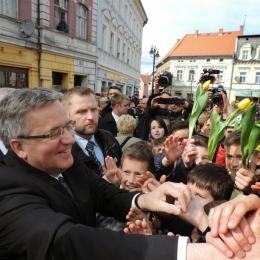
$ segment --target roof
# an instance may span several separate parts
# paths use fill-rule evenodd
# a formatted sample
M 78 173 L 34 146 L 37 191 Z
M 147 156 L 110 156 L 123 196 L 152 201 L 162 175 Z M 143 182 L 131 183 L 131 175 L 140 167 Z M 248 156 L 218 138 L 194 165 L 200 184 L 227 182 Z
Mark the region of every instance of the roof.
M 140 77 L 144 84 L 149 84 L 151 80 L 151 77 L 145 74 L 140 74 Z
M 240 26 L 240 30 L 238 31 L 225 32 L 220 28 L 218 32 L 210 33 L 199 33 L 197 29 L 194 34 L 187 34 L 173 46 L 167 54 L 161 59 L 159 63 L 165 60 L 169 57 L 190 56 L 210 56 L 214 55 L 218 56 L 227 55 L 233 55 L 235 51 L 235 45 L 237 36 L 242 35 L 243 31 L 243 26 Z

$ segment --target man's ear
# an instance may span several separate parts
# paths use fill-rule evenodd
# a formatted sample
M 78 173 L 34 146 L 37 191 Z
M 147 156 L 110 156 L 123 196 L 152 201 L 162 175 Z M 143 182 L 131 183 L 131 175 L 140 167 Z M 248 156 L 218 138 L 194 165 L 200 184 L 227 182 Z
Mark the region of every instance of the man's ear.
M 12 149 L 18 156 L 19 157 L 22 159 L 26 159 L 27 158 L 27 154 L 25 150 L 24 149 L 22 141 L 18 139 L 13 139 L 10 141 L 10 145 Z

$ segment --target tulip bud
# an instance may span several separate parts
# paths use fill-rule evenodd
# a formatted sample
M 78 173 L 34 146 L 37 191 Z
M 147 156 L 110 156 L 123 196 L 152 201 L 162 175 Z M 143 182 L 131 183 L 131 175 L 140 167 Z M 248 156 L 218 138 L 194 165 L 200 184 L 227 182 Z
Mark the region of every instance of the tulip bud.
M 205 82 L 202 87 L 203 90 L 207 90 L 209 88 L 211 81 L 209 80 Z
M 249 98 L 246 98 L 244 99 L 237 104 L 238 108 L 241 110 L 245 110 L 254 102 L 251 102 Z

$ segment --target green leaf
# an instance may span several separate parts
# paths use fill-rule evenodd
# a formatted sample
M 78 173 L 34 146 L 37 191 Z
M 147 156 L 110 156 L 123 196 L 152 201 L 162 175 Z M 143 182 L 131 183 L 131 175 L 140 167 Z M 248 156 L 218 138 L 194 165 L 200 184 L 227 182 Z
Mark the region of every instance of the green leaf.
M 193 105 L 192 113 L 189 119 L 189 137 L 190 139 L 192 135 L 197 121 L 203 109 L 207 103 L 209 98 L 208 93 L 205 93 L 205 94 L 201 96 L 199 96 L 198 100 L 197 98 Z
M 260 120 L 258 124 L 257 122 L 253 127 L 248 140 L 248 144 L 246 148 L 246 152 L 247 158 L 251 156 L 251 155 L 259 144 L 260 142 Z
M 201 93 L 202 89 L 202 88 L 201 84 L 199 84 L 196 90 L 195 96 L 196 100 L 198 99 Z
M 210 121 L 211 119 L 211 129 L 209 137 L 208 146 L 208 159 L 212 161 L 213 158 L 219 141 L 223 138 L 225 133 L 226 125 L 220 121 L 220 117 L 216 111 L 213 111 L 211 114 Z
M 246 165 L 246 161 L 249 156 L 250 156 L 248 147 L 251 131 L 255 124 L 256 105 L 257 104 L 254 104 L 247 108 L 242 117 L 241 140 L 240 138 L 241 143 L 242 159 L 242 163 L 245 168 Z

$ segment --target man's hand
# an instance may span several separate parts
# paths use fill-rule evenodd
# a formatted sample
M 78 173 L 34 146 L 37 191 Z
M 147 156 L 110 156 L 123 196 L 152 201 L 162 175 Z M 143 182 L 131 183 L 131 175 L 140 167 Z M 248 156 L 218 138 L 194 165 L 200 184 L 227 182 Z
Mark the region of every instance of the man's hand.
M 191 200 L 188 206 L 188 208 L 187 213 L 182 213 L 178 216 L 182 219 L 196 227 L 202 232 L 204 232 L 208 226 L 208 217 L 204 210 L 202 205 L 197 197 L 191 192 Z
M 158 107 L 159 106 L 158 101 L 159 98 L 161 98 L 161 96 L 156 96 L 158 97 L 154 97 L 151 101 L 151 107 L 154 108 Z
M 103 163 L 102 166 L 103 171 L 104 175 L 103 178 L 109 182 L 113 184 L 118 187 L 120 186 L 121 182 L 121 171 L 117 166 L 113 158 L 109 156 L 108 155 L 105 159 L 106 167 Z
M 238 257 L 244 257 L 246 251 L 250 250 L 252 245 L 256 240 L 254 233 L 260 235 L 260 226 L 257 230 L 257 233 L 252 231 L 252 228 L 244 217 L 246 213 L 250 211 L 259 209 L 260 205 L 260 200 L 257 196 L 252 194 L 248 196 L 243 195 L 239 194 L 236 198 L 218 206 L 212 209 L 211 210 L 209 216 L 209 225 L 211 228 L 211 232 L 207 234 L 206 241 L 213 244 L 217 248 L 224 254 L 229 257 L 232 257 L 234 252 Z M 258 224 L 260 225 L 260 221 Z
M 151 192 L 146 194 L 142 194 L 138 199 L 138 204 L 141 209 L 149 211 L 160 212 L 164 212 L 176 215 L 178 215 L 183 212 L 186 213 L 189 204 L 191 199 L 190 191 L 187 186 L 181 183 L 166 182 L 161 185 L 155 189 Z M 167 202 L 174 198 L 177 202 L 178 200 L 178 205 L 174 205 Z
M 253 185 L 253 184 L 256 180 L 255 174 L 249 170 L 241 168 L 236 172 L 235 179 L 235 184 L 237 188 L 248 193 L 252 193 L 251 185 Z

